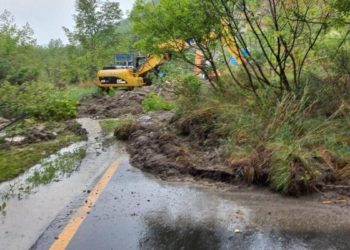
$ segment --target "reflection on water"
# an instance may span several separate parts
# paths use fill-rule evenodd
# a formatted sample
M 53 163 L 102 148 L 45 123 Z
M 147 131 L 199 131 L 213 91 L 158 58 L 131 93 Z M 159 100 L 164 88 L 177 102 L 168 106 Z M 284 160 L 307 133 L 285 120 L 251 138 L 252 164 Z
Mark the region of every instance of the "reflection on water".
M 220 249 L 225 233 L 224 229 L 219 229 L 219 225 L 213 220 L 202 222 L 196 222 L 189 216 L 180 216 L 174 219 L 172 219 L 167 213 L 160 218 L 158 216 L 152 215 L 144 218 L 145 228 L 145 233 L 140 240 L 140 248 L 143 249 Z
M 45 185 L 62 180 L 62 179 L 70 176 L 73 172 L 77 170 L 82 160 L 85 156 L 86 148 L 86 142 L 78 142 L 62 149 L 56 153 L 41 161 L 41 163 L 37 164 L 18 177 L 10 181 L 6 182 L 0 183 L 0 212 L 4 217 L 6 214 L 6 210 L 8 209 L 7 202 L 11 199 L 15 198 L 20 200 L 30 194 L 35 192 L 37 187 L 41 185 Z
M 178 216 L 173 218 L 168 211 L 160 216 L 154 213 L 149 214 L 143 218 L 144 233 L 140 236 L 139 245 L 140 249 L 188 250 L 199 249 L 203 250 L 224 249 L 264 249 L 268 250 L 273 249 L 293 249 L 297 250 L 308 249 L 350 249 L 350 243 L 347 236 L 350 232 L 339 232 L 332 234 L 309 233 L 297 232 L 278 232 L 271 230 L 258 231 L 255 229 L 244 229 L 241 233 L 237 233 L 224 227 L 214 218 L 201 221 L 196 221 L 189 216 Z

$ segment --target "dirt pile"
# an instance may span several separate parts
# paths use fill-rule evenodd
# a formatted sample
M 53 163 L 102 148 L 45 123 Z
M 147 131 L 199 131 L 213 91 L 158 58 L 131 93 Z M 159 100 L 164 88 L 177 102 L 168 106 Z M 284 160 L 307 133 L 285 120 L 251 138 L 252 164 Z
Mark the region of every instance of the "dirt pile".
M 78 123 L 74 120 L 66 121 L 66 123 L 62 126 L 52 127 L 48 124 L 36 124 L 31 127 L 25 133 L 11 137 L 9 135 L 5 136 L 5 141 L 1 144 L 1 148 L 6 148 L 12 145 L 23 145 L 43 142 L 55 140 L 59 135 L 64 134 L 68 132 L 72 132 L 76 135 L 80 135 L 83 139 L 87 139 L 87 131 Z
M 201 146 L 196 147 L 187 137 L 182 137 L 178 135 L 171 124 L 173 117 L 173 112 L 168 112 L 160 111 L 147 116 L 141 116 L 137 121 L 137 125 L 130 135 L 128 142 L 127 149 L 130 155 L 131 163 L 135 166 L 146 171 L 164 178 L 170 178 L 174 177 L 179 178 L 189 175 L 198 179 L 206 179 L 230 183 L 241 183 L 239 174 L 231 168 L 223 163 L 223 157 L 220 156 L 222 149 L 205 151 Z
M 154 90 L 154 88 L 150 86 L 151 87 L 146 87 L 132 91 L 127 91 L 121 90 L 115 93 L 113 96 L 97 94 L 82 101 L 80 105 L 79 110 L 80 117 L 106 118 L 116 118 L 122 115 L 128 114 L 135 115 L 141 114 L 143 112 L 142 105 L 142 101 L 146 98 L 148 94 Z
M 178 179 L 189 175 L 197 179 L 206 179 L 238 185 L 256 185 L 268 187 L 273 187 L 271 183 L 271 167 L 273 151 L 263 147 L 256 148 L 249 154 L 236 154 L 229 144 L 222 143 L 221 139 L 226 137 L 224 130 L 218 130 L 216 125 L 217 114 L 210 109 L 201 109 L 197 112 L 186 114 L 180 117 L 175 115 L 175 112 L 167 111 L 161 111 L 145 113 L 142 107 L 143 100 L 153 91 L 167 100 L 174 101 L 172 88 L 160 89 L 152 86 L 132 91 L 119 91 L 113 96 L 98 96 L 85 100 L 81 107 L 81 114 L 96 117 L 126 119 L 115 130 L 115 135 L 118 139 L 127 140 L 127 149 L 130 155 L 131 162 L 134 166 L 163 178 Z M 325 175 L 307 185 L 305 183 L 305 168 L 296 161 L 294 161 L 293 171 L 290 176 L 291 180 L 288 190 L 283 191 L 287 194 L 295 196 L 300 196 L 311 191 L 322 191 L 327 190 L 327 185 L 336 183 L 336 175 L 330 175 L 326 170 Z M 343 168 L 342 175 L 349 176 L 348 167 L 337 164 L 336 169 Z M 333 163 L 328 158 L 324 162 Z M 340 184 L 347 186 L 348 182 Z M 326 179 L 332 177 L 330 181 Z

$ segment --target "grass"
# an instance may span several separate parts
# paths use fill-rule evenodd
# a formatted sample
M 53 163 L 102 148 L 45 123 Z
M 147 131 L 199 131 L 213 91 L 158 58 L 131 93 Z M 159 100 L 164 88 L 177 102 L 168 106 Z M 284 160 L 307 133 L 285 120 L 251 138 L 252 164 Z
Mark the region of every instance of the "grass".
M 82 139 L 81 137 L 71 132 L 66 132 L 66 133 L 59 135 L 56 140 L 51 141 L 32 144 L 21 146 L 12 147 L 8 149 L 0 149 L 0 182 L 2 182 L 10 180 L 25 172 L 29 168 L 38 163 L 44 158 L 58 151 L 58 150 Z
M 114 133 L 114 135 L 117 139 L 122 140 L 127 140 L 135 125 L 135 121 L 132 117 L 128 117 L 124 119 L 107 119 L 100 121 L 100 124 L 104 134 L 108 135 L 112 133 Z
M 68 98 L 78 101 L 79 101 L 85 97 L 86 97 L 98 92 L 98 88 L 95 86 L 69 86 L 63 91 L 67 94 Z
M 79 165 L 80 161 L 85 157 L 86 153 L 86 149 L 79 149 L 71 153 L 67 153 L 59 156 L 55 161 L 51 162 L 43 162 L 41 170 L 36 170 L 32 176 L 26 180 L 34 187 L 51 183 L 54 179 L 59 178 L 66 175 L 69 175 L 75 171 Z
M 135 125 L 135 120 L 131 118 L 126 118 L 128 119 L 121 120 L 117 125 L 114 130 L 114 135 L 117 139 L 122 140 L 127 140 L 134 129 Z
M 116 119 L 104 119 L 106 120 L 102 120 L 99 122 L 102 129 L 103 133 L 107 135 L 111 134 L 121 121 L 122 120 Z
M 232 153 L 228 155 L 228 162 L 239 163 L 243 156 L 236 152 L 244 152 L 244 158 L 259 159 L 260 162 L 250 161 L 251 167 L 256 174 L 260 169 L 268 161 L 268 178 L 266 182 L 273 190 L 286 194 L 300 195 L 307 191 L 312 190 L 328 184 L 340 183 L 350 185 L 350 138 L 349 121 L 350 113 L 347 104 L 343 104 L 329 116 L 320 115 L 320 110 L 314 111 L 314 103 L 319 100 L 310 101 L 306 96 L 298 98 L 291 94 L 286 94 L 279 100 L 265 92 L 264 100 L 258 100 L 251 94 L 241 90 L 232 90 L 228 89 L 224 95 L 210 91 L 202 91 L 199 98 L 194 99 L 182 95 L 178 104 L 179 127 L 188 134 L 200 140 L 207 137 L 208 133 L 214 133 L 219 143 L 223 143 L 230 147 Z M 257 158 L 257 152 L 262 151 L 269 153 Z M 247 167 L 235 163 L 233 167 Z M 244 179 L 254 180 L 247 177 Z
M 175 104 L 172 102 L 165 101 L 162 97 L 158 96 L 155 92 L 151 92 L 143 102 L 142 105 L 144 110 L 148 112 L 151 111 L 156 111 L 163 110 L 167 111 L 171 110 L 175 108 Z

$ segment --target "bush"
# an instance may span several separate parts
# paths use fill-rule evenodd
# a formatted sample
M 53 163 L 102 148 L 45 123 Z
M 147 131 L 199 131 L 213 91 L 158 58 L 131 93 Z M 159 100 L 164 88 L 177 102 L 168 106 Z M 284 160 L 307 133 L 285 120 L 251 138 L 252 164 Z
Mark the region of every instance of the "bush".
M 188 94 L 182 95 L 179 99 L 178 108 L 179 120 L 182 131 L 195 136 L 204 142 L 211 138 L 215 138 L 217 142 L 227 144 L 231 149 L 231 154 L 227 155 L 227 161 L 238 173 L 244 173 L 244 179 L 251 183 L 264 184 L 279 192 L 297 196 L 310 191 L 320 189 L 329 184 L 350 182 L 350 132 L 349 128 L 350 106 L 345 102 L 340 103 L 332 109 L 332 113 L 326 115 L 317 108 L 315 111 L 315 104 L 319 102 L 315 96 L 307 93 L 297 96 L 293 94 L 285 94 L 279 101 L 270 90 L 259 90 L 263 99 L 256 99 L 252 93 L 241 90 L 227 88 L 225 93 L 217 93 L 202 91 L 197 99 L 190 98 Z
M 166 111 L 174 109 L 175 107 L 174 103 L 165 101 L 164 99 L 159 96 L 154 92 L 151 92 L 145 100 L 143 101 L 142 105 L 145 111 L 151 111 L 166 110 Z
M 18 85 L 12 85 L 8 83 L 3 84 L 0 88 L 0 95 L 2 98 L 0 104 L 0 115 L 6 118 L 13 118 L 24 115 L 37 118 L 43 120 L 62 120 L 76 117 L 77 113 L 77 109 L 76 109 L 78 102 L 70 97 L 63 91 L 59 90 L 52 85 L 47 83 L 34 82 L 32 83 L 27 83 L 20 86 Z

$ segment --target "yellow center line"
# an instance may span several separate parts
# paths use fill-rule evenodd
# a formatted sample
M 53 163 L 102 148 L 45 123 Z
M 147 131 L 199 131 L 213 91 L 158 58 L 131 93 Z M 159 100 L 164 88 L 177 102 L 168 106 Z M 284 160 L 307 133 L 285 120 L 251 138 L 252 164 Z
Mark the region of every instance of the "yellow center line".
M 72 239 L 78 230 L 85 219 L 88 213 L 97 201 L 100 195 L 106 187 L 107 185 L 118 168 L 120 163 L 121 162 L 117 161 L 110 165 L 94 188 L 90 193 L 85 202 L 85 203 L 75 214 L 58 237 L 58 239 L 51 245 L 50 250 L 61 250 L 66 249 Z

